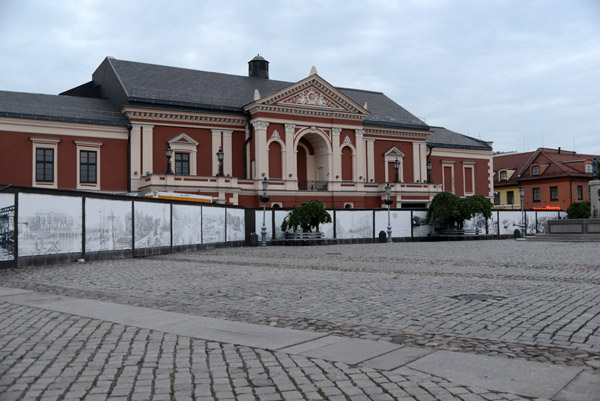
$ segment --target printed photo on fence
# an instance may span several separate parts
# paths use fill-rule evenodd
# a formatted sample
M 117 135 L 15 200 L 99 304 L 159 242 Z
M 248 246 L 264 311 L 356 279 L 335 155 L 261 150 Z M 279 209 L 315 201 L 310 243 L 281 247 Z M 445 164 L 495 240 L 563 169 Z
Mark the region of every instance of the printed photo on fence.
M 76 197 L 57 196 L 19 193 L 18 238 L 19 256 L 26 256 L 71 253 L 82 252 L 82 198 Z
M 170 205 L 166 204 L 145 202 L 134 202 L 135 226 L 135 244 L 136 248 L 145 248 L 166 246 L 170 246 L 170 218 Z
M 227 217 L 227 236 L 226 241 L 243 241 L 245 238 L 245 213 L 243 209 L 226 209 Z
M 356 238 L 373 238 L 373 212 L 369 210 L 360 211 L 336 211 L 336 237 L 341 239 Z
M 119 201 L 99 199 L 87 198 L 85 205 L 85 217 L 86 227 L 85 234 L 86 252 L 123 250 L 132 248 L 132 203 L 127 201 Z
M 173 205 L 173 246 L 202 244 L 202 207 L 199 205 Z
M 412 231 L 414 237 L 422 237 L 431 236 L 433 232 L 433 225 L 427 224 L 426 220 L 427 212 L 425 211 L 414 211 L 412 219 Z
M 225 242 L 225 209 L 221 207 L 211 207 L 203 206 L 202 209 L 203 243 L 210 243 Z
M 0 193 L 0 261 L 10 260 L 14 260 L 14 233 L 15 195 L 10 193 Z

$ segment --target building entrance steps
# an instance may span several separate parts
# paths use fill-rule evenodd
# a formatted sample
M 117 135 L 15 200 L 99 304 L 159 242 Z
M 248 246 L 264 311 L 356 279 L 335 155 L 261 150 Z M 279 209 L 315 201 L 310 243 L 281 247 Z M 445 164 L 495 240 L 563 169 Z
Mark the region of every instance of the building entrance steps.
M 361 367 L 401 373 L 406 370 L 418 371 L 446 379 L 459 385 L 483 388 L 493 391 L 512 393 L 527 397 L 548 399 L 556 401 L 597 401 L 600 393 L 600 375 L 579 367 L 572 367 L 513 359 L 398 345 L 388 342 L 349 338 L 320 333 L 252 324 L 100 301 L 61 296 L 11 288 L 0 287 L 0 302 L 4 302 L 68 314 L 210 341 L 246 346 L 347 364 Z

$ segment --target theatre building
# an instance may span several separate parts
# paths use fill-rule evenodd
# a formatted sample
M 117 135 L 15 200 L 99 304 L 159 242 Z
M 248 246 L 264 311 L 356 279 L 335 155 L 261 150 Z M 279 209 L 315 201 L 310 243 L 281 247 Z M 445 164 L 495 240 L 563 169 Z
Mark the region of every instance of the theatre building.
M 330 207 L 376 208 L 382 206 L 387 182 L 392 186 L 393 207 L 425 207 L 436 194 L 444 190 L 463 196 L 477 194 L 492 198 L 492 145 L 440 127 L 430 127 L 380 92 L 336 87 L 318 75 L 314 66 L 308 77 L 294 83 L 269 79 L 269 62 L 258 56 L 249 62 L 248 77 L 178 68 L 106 58 L 92 75 L 91 81 L 57 95 L 0 92 L 0 143 L 3 153 L 0 163 L 0 184 L 99 191 L 115 193 L 167 191 L 211 196 L 215 202 L 252 207 L 258 206 L 264 178 L 269 182 L 270 207 L 293 207 L 313 199 L 323 200 Z

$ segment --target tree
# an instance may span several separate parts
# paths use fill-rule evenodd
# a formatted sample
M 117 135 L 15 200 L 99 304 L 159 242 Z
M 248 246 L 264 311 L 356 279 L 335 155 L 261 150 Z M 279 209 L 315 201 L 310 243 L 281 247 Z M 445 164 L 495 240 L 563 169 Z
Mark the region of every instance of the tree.
M 480 214 L 487 219 L 491 218 L 492 212 L 492 203 L 488 199 L 481 195 L 474 195 L 466 198 L 462 200 L 463 214 L 465 217 L 465 219 L 470 219 Z
M 311 232 L 313 227 L 315 227 L 317 232 L 319 231 L 319 225 L 332 222 L 331 215 L 326 211 L 323 203 L 317 200 L 313 200 L 298 208 L 294 208 L 285 218 L 281 226 L 282 231 L 286 231 L 289 229 L 296 231 L 300 227 L 305 232 Z
M 461 204 L 462 202 L 460 198 L 453 194 L 448 192 L 443 192 L 436 195 L 429 206 L 426 219 L 428 223 L 434 222 L 438 222 L 442 223 L 444 229 L 461 229 L 465 219 L 464 210 Z
M 590 202 L 572 202 L 567 211 L 568 219 L 586 219 L 591 217 L 591 206 Z
M 434 197 L 428 209 L 427 216 L 427 222 L 441 222 L 444 230 L 451 229 L 462 229 L 465 221 L 479 214 L 483 215 L 488 220 L 491 216 L 492 203 L 486 198 L 480 195 L 475 195 L 462 199 L 453 194 L 446 192 L 442 192 Z

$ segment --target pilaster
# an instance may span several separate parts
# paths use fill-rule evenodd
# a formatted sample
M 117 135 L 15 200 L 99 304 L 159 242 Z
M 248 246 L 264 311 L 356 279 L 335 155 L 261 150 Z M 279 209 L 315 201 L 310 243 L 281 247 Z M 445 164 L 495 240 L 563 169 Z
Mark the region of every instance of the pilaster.
M 374 149 L 375 139 L 369 138 L 365 138 L 366 145 L 367 161 L 367 181 L 370 182 L 370 180 L 375 180 L 375 170 Z
M 356 140 L 356 151 L 357 155 L 356 164 L 357 167 L 356 172 L 357 177 L 355 178 L 359 181 L 365 182 L 359 178 L 361 177 L 366 178 L 365 167 L 366 163 L 365 150 L 365 142 L 363 136 L 364 132 L 363 128 L 355 130 Z
M 217 176 L 219 169 L 219 163 L 217 157 L 217 153 L 222 143 L 222 130 L 216 129 L 212 129 L 212 150 L 211 154 L 212 166 L 212 176 Z
M 297 185 L 298 176 L 297 175 L 297 162 L 296 158 L 297 154 L 294 149 L 295 124 L 285 124 L 285 155 L 284 153 L 286 170 L 285 173 L 284 180 L 286 180 L 286 189 L 291 190 L 297 190 L 298 186 Z
M 153 129 L 154 125 L 144 124 L 141 125 L 142 139 L 142 175 L 150 174 L 154 172 L 153 163 Z
M 266 144 L 267 140 L 267 129 L 269 124 L 267 121 L 260 120 L 252 122 L 255 132 L 255 168 L 256 174 L 255 179 L 262 179 L 264 173 L 267 178 L 268 176 L 268 156 Z
M 340 136 L 342 129 L 333 127 L 332 130 L 332 137 L 333 169 L 331 177 L 331 181 L 341 181 L 342 168 L 341 163 Z
M 223 144 L 223 150 L 224 154 L 223 159 L 223 171 L 226 176 L 232 176 L 232 136 L 233 130 L 222 130 Z

